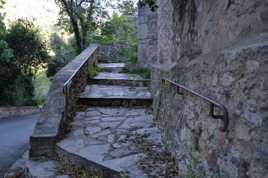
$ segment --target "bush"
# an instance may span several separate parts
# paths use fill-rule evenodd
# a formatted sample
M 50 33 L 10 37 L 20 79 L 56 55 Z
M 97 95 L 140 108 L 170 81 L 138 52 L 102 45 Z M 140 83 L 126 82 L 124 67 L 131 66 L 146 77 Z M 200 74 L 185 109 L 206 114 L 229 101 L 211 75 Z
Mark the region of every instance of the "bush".
M 34 99 L 34 93 L 33 78 L 34 74 L 38 68 L 47 61 L 49 57 L 47 52 L 46 43 L 43 41 L 39 31 L 32 23 L 26 20 L 19 20 L 10 25 L 9 29 L 5 30 L 5 32 L 1 33 L 0 46 L 0 105 L 31 105 L 35 104 Z
M 51 48 L 55 55 L 49 59 L 48 63 L 47 76 L 50 77 L 54 76 L 59 70 L 63 67 L 71 60 L 77 55 L 75 47 L 75 43 L 73 38 L 69 39 L 70 40 L 66 43 L 55 33 L 56 34 L 52 34 L 50 38 L 50 44 Z
M 149 68 L 145 68 L 133 67 L 132 65 L 130 66 L 126 66 L 128 67 L 124 68 L 122 72 L 127 73 L 132 73 L 137 74 L 141 76 L 146 79 L 150 79 L 151 77 L 151 70 Z
M 88 77 L 91 78 L 95 78 L 93 77 L 97 76 L 98 73 L 102 71 L 101 70 L 98 66 L 94 65 L 92 66 L 90 66 L 88 70 Z
M 136 64 L 138 60 L 137 54 L 138 46 L 136 45 L 132 45 L 134 46 L 125 47 L 123 50 L 123 56 L 132 64 Z
M 49 58 L 48 51 L 46 43 L 42 40 L 42 37 L 40 32 L 38 28 L 35 27 L 33 23 L 27 20 L 24 20 L 20 19 L 17 21 L 10 25 L 12 26 L 7 30 L 7 33 L 4 38 L 7 43 L 8 43 L 9 47 L 13 49 L 15 61 L 16 61 L 14 64 L 21 69 L 23 73 L 31 75 L 34 71 L 33 70 L 37 68 L 42 64 L 46 63 Z

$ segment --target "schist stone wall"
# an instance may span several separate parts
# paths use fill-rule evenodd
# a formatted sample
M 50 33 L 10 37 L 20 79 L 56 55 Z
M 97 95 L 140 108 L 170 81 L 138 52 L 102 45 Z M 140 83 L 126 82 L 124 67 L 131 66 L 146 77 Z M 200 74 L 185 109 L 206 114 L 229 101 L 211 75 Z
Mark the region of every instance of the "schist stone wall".
M 153 49 L 157 52 L 157 58 L 152 61 L 152 58 L 140 58 L 141 62 L 148 60 L 154 70 L 152 76 L 152 89 L 154 97 L 154 111 L 156 119 L 163 132 L 163 138 L 167 147 L 174 154 L 181 178 L 189 176 L 220 178 L 268 178 L 268 172 L 268 38 L 268 0 L 262 0 L 159 0 L 157 14 L 157 48 Z M 188 95 L 178 95 L 175 88 L 168 83 L 160 81 L 162 77 L 166 77 L 215 100 L 226 106 L 229 112 L 230 124 L 227 132 L 222 132 L 218 129 L 223 125 L 221 121 L 209 117 L 209 104 L 196 97 Z M 140 42 L 144 52 L 152 46 L 144 43 L 144 38 L 140 38 Z
M 138 37 L 139 41 L 138 50 L 138 56 L 139 64 L 143 66 L 144 67 L 151 67 L 151 63 L 157 59 L 157 50 L 156 52 L 157 44 L 157 12 L 153 12 L 146 6 L 140 6 L 138 12 Z

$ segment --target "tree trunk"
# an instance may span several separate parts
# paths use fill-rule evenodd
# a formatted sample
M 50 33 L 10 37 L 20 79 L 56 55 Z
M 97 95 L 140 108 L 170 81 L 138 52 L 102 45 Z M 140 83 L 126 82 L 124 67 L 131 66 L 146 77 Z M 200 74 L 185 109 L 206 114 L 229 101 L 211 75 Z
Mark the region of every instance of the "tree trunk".
M 80 35 L 80 31 L 79 28 L 78 23 L 74 18 L 70 16 L 71 22 L 74 32 L 76 42 L 77 50 L 78 53 L 81 53 L 83 49 L 83 44 L 82 39 Z

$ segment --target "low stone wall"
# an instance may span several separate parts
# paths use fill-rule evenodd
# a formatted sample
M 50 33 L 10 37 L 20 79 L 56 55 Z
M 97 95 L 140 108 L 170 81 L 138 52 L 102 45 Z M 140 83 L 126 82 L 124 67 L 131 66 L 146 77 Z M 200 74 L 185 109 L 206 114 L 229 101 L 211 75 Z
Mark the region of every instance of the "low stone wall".
M 120 60 L 124 60 L 123 57 L 123 50 L 126 46 L 126 44 L 122 43 L 116 43 L 114 44 L 106 45 L 102 45 L 98 48 L 100 48 L 99 53 L 99 59 L 101 59 L 101 62 L 119 62 Z
M 30 149 L 30 157 L 39 159 L 43 157 L 48 158 L 54 156 L 55 146 L 56 141 L 63 136 L 68 129 L 68 125 L 72 118 L 74 114 L 75 110 L 75 104 L 78 98 L 79 93 L 84 89 L 87 84 L 88 76 L 88 72 L 89 66 L 97 62 L 98 52 L 98 45 L 92 45 L 85 50 L 78 56 L 56 74 L 54 78 L 47 97 L 43 110 L 34 130 L 34 134 L 31 136 L 30 141 L 31 148 Z
M 21 106 L 17 107 L 0 107 L 0 119 L 7 118 L 11 118 L 19 116 L 27 115 L 36 113 L 41 112 L 41 109 L 39 107 L 33 106 Z

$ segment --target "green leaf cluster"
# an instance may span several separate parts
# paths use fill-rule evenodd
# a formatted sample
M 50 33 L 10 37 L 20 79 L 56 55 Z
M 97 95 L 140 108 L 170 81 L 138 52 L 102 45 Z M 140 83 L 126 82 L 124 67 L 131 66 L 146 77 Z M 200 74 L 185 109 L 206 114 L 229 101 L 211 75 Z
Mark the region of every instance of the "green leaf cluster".
M 35 104 L 34 97 L 34 90 L 33 81 L 34 75 L 37 69 L 44 64 L 47 60 L 49 58 L 45 41 L 42 40 L 42 37 L 38 29 L 30 22 L 26 20 L 19 20 L 11 24 L 8 30 L 3 22 L 3 18 L 1 16 L 0 23 L 0 88 L 0 105 L 31 105 Z M 3 1 L 0 1 L 1 5 Z
M 0 40 L 0 60 L 2 60 L 6 62 L 11 62 L 11 61 L 13 58 L 14 57 L 13 50 L 10 48 L 9 47 L 7 42 L 3 40 Z
M 156 4 L 156 0 L 140 0 L 139 3 L 140 6 L 144 6 L 147 5 L 152 9 L 150 10 L 155 11 L 158 7 L 157 2 Z
M 74 38 L 70 38 L 66 43 L 57 33 L 55 33 L 50 36 L 50 46 L 55 55 L 50 58 L 48 62 L 47 71 L 46 73 L 48 78 L 53 76 L 63 67 L 77 55 L 76 50 Z

